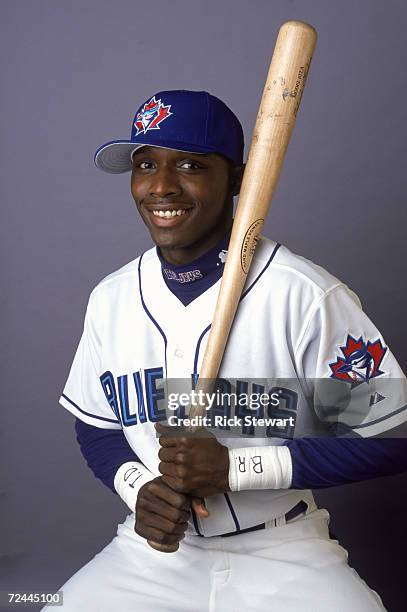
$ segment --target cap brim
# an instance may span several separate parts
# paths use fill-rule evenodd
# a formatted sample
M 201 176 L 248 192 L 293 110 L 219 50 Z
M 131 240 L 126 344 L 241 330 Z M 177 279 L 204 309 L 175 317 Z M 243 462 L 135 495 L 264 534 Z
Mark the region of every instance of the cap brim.
M 143 146 L 127 140 L 128 141 L 115 141 L 106 143 L 99 148 L 96 152 L 94 158 L 95 165 L 102 170 L 109 173 L 118 174 L 127 172 L 132 169 L 132 164 L 131 155 L 133 151 Z
M 145 146 L 149 146 L 200 154 L 206 154 L 215 152 L 209 147 L 198 147 L 195 145 L 192 146 L 187 143 L 178 143 L 165 142 L 159 144 L 146 142 L 138 143 L 126 140 L 104 143 L 96 152 L 94 158 L 95 165 L 102 170 L 109 173 L 118 174 L 128 172 L 132 169 L 132 154 L 138 149 Z

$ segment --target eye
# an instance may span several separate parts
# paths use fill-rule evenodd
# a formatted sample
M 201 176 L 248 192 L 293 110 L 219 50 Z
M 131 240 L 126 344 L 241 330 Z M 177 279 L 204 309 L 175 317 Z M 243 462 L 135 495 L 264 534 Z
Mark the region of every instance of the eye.
M 142 160 L 138 161 L 135 161 L 134 163 L 134 167 L 138 169 L 144 170 L 148 170 L 153 168 L 153 162 L 146 160 Z
M 180 168 L 190 170 L 194 170 L 201 169 L 203 166 L 199 163 L 193 160 L 183 160 L 179 165 Z

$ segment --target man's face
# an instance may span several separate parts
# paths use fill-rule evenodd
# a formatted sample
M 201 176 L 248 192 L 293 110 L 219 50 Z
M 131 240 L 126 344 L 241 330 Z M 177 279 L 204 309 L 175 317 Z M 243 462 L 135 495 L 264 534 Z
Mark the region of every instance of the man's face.
M 160 247 L 165 258 L 171 263 L 188 263 L 214 246 L 230 227 L 233 209 L 233 173 L 227 160 L 216 154 L 207 154 L 203 155 L 147 146 L 134 153 L 131 183 L 131 191 L 139 212 L 148 228 L 154 243 Z

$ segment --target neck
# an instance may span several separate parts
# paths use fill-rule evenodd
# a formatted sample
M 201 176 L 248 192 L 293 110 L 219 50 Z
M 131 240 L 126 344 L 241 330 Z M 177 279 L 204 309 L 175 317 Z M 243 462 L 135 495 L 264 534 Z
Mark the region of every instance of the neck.
M 159 252 L 162 258 L 168 263 L 175 266 L 180 266 L 188 264 L 203 256 L 217 245 L 227 233 L 231 231 L 233 220 L 231 216 L 226 219 L 222 220 L 214 230 L 209 234 L 202 237 L 191 245 L 180 247 L 171 248 L 162 246 L 158 247 Z
M 201 255 L 185 263 L 178 264 L 174 264 L 168 261 L 164 256 L 161 248 L 157 246 L 157 253 L 161 262 L 164 275 L 167 279 L 176 280 L 178 275 L 181 277 L 193 271 L 200 274 L 194 278 L 190 277 L 192 281 L 207 275 L 224 263 L 224 259 L 228 246 L 231 232 L 230 228 L 216 243 L 213 247 L 208 249 Z
M 176 265 L 169 263 L 163 258 L 159 247 L 157 247 L 157 254 L 161 262 L 162 274 L 167 286 L 174 295 L 186 306 L 213 285 L 222 276 L 227 254 L 227 250 L 230 238 L 230 230 L 217 243 L 214 247 L 193 261 L 186 264 Z

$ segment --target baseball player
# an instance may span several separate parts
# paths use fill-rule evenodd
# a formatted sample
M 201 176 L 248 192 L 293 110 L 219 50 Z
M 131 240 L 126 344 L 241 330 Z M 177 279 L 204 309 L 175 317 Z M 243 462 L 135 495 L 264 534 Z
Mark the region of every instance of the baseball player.
M 96 150 L 96 167 L 111 173 L 131 172 L 131 194 L 155 246 L 100 282 L 91 293 L 82 335 L 60 403 L 76 417 L 76 433 L 83 453 L 94 474 L 123 499 L 131 511 L 113 541 L 63 586 L 64 610 L 238 611 L 268 609 L 278 612 L 385 610 L 380 598 L 347 564 L 347 553 L 329 534 L 329 512 L 316 506 L 311 490 L 405 471 L 406 379 L 382 336 L 362 310 L 357 296 L 343 283 L 318 266 L 263 236 L 259 241 L 219 373 L 216 399 L 212 396 L 207 434 L 188 436 L 181 429 L 188 415 L 180 394 L 170 392 L 178 380 L 193 393 L 210 328 L 232 225 L 233 197 L 238 194 L 243 170 L 243 131 L 237 118 L 221 100 L 205 92 L 163 91 L 146 100 L 135 113 L 130 140 L 111 141 Z M 164 554 L 147 545 L 147 540 L 160 544 L 181 544 L 175 554 Z

